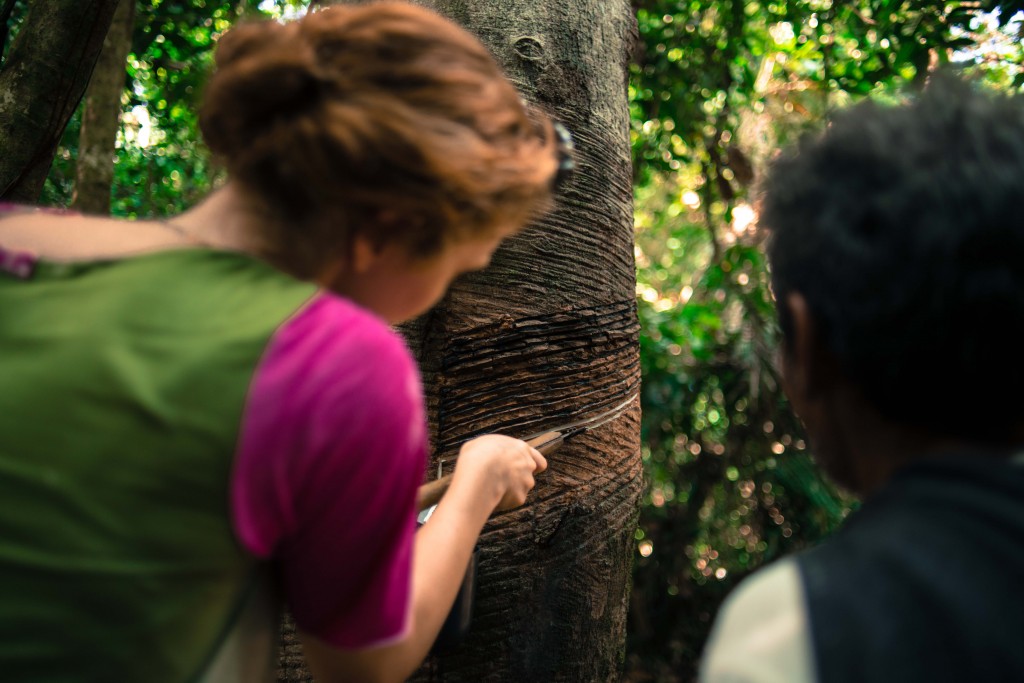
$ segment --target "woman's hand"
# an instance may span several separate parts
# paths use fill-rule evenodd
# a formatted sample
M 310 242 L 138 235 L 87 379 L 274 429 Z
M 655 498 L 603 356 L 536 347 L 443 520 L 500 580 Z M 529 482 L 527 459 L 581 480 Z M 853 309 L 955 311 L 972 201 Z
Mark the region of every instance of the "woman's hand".
M 428 522 L 416 532 L 412 595 L 412 625 L 406 637 L 394 644 L 353 651 L 339 650 L 307 634 L 302 634 L 306 657 L 317 681 L 352 681 L 403 680 L 425 657 L 453 603 L 481 529 L 493 511 L 510 509 L 522 505 L 535 482 L 534 475 L 546 469 L 547 463 L 543 455 L 523 441 L 502 435 L 486 435 L 463 444 L 449 489 Z
M 543 455 L 523 441 L 503 435 L 492 434 L 479 437 L 464 444 L 460 451 L 451 487 L 469 487 L 481 498 L 487 501 L 493 511 L 508 510 L 522 505 L 535 483 L 534 475 L 545 470 L 548 463 Z

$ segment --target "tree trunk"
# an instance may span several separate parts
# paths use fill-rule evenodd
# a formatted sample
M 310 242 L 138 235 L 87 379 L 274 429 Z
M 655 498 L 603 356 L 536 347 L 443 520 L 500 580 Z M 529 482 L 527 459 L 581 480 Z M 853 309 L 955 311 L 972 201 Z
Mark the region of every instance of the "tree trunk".
M 32 202 L 38 198 L 63 131 L 82 97 L 112 19 L 118 0 L 38 0 L 29 4 L 26 16 L 0 72 L 0 178 L 0 199 Z
M 566 0 L 557 4 L 535 0 L 438 0 L 426 3 L 469 28 L 485 42 L 524 95 L 564 123 L 576 139 L 577 171 L 553 213 L 501 247 L 487 270 L 459 279 L 437 308 L 402 329 L 420 363 L 426 390 L 432 437 L 431 477 L 442 458 L 447 473 L 462 441 L 492 430 L 520 437 L 603 411 L 636 394 L 640 380 L 632 232 L 632 197 L 626 83 L 628 54 L 635 36 L 635 21 L 628 0 Z M 473 624 L 464 642 L 452 654 L 431 658 L 412 680 L 456 682 L 507 681 L 619 681 L 624 657 L 626 616 L 634 542 L 642 485 L 638 401 L 621 417 L 566 444 L 551 457 L 525 507 L 494 517 L 481 536 Z M 281 680 L 304 680 L 293 638 L 287 635 Z
M 76 166 L 76 179 L 72 208 L 88 214 L 109 214 L 110 208 L 116 139 L 119 128 L 126 77 L 125 62 L 130 49 L 135 10 L 135 0 L 119 0 L 116 11 L 85 95 Z
M 520 91 L 565 124 L 577 142 L 577 174 L 560 196 L 555 212 L 502 247 L 487 270 L 459 280 L 438 308 L 405 330 L 423 371 L 434 440 L 431 472 L 440 458 L 450 461 L 461 442 L 482 432 L 497 431 L 522 436 L 602 411 L 636 394 L 639 384 L 638 323 L 636 318 L 631 176 L 628 130 L 627 59 L 635 34 L 635 20 L 627 0 L 566 0 L 557 4 L 535 0 L 438 0 L 431 5 L 471 30 L 486 43 Z M 452 654 L 429 660 L 414 681 L 618 681 L 621 674 L 631 567 L 642 482 L 638 403 L 630 412 L 554 452 L 526 507 L 493 518 L 482 535 L 473 625 L 463 645 Z

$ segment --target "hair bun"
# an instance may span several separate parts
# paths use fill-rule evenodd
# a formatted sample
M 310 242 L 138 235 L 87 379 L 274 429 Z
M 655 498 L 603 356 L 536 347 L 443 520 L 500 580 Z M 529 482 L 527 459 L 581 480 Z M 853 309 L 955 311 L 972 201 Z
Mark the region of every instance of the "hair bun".
M 475 235 L 495 235 L 499 228 L 522 225 L 548 201 L 557 158 L 548 121 L 531 121 L 519 96 L 485 46 L 464 28 L 411 1 L 326 6 L 288 24 L 264 23 L 236 27 L 222 37 L 216 53 L 217 68 L 207 88 L 199 122 L 210 148 L 220 156 L 234 185 L 253 207 L 253 222 L 268 253 L 299 277 L 314 278 L 350 248 L 354 235 L 364 235 L 376 245 L 397 242 L 417 257 L 435 254 L 448 241 Z
M 200 126 L 207 143 L 213 151 L 230 158 L 280 123 L 312 109 L 322 100 L 323 83 L 318 77 L 312 47 L 298 35 L 298 23 L 284 25 L 270 20 L 237 27 L 223 36 L 218 45 L 215 56 L 216 69 L 207 86 L 204 106 L 200 114 Z

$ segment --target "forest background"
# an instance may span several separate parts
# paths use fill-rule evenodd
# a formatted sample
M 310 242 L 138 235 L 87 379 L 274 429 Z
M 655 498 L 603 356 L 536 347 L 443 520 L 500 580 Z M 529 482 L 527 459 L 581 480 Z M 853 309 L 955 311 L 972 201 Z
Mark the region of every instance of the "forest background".
M 893 101 L 925 84 L 929 72 L 943 66 L 961 69 L 999 89 L 1024 90 L 1024 2 L 957 2 L 881 0 L 674 0 L 633 0 L 640 34 L 631 60 L 629 90 L 634 171 L 637 296 L 641 322 L 642 434 L 646 489 L 638 528 L 626 663 L 628 681 L 689 682 L 717 606 L 737 581 L 766 562 L 822 540 L 856 503 L 823 479 L 780 389 L 774 362 L 779 340 L 760 235 L 756 229 L 756 178 L 775 150 L 827 124 L 831 112 L 867 96 Z M 87 191 L 87 155 L 80 150 L 88 94 L 67 127 L 39 199 L 42 205 L 107 210 L 118 216 L 149 218 L 176 213 L 200 200 L 222 173 L 199 140 L 195 111 L 217 36 L 237 21 L 256 16 L 283 17 L 307 9 L 310 0 L 138 0 L 124 22 L 127 70 L 114 69 L 121 110 L 112 178 Z M 0 45 L 6 54 L 25 9 L 24 0 L 0 0 Z

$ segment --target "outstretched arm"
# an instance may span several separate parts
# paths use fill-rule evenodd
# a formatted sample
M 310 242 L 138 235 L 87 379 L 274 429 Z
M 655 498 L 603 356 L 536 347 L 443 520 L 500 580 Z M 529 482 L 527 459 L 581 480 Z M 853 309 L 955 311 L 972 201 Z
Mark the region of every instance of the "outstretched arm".
M 416 534 L 413 567 L 410 628 L 404 638 L 394 644 L 358 650 L 340 650 L 306 633 L 301 634 L 306 658 L 315 679 L 323 683 L 342 682 L 396 682 L 405 680 L 425 658 L 453 604 L 481 529 L 493 511 L 513 508 L 523 503 L 534 484 L 534 474 L 546 468 L 545 457 L 522 441 L 498 435 L 488 435 L 467 443 L 461 451 L 450 489 L 425 525 Z

